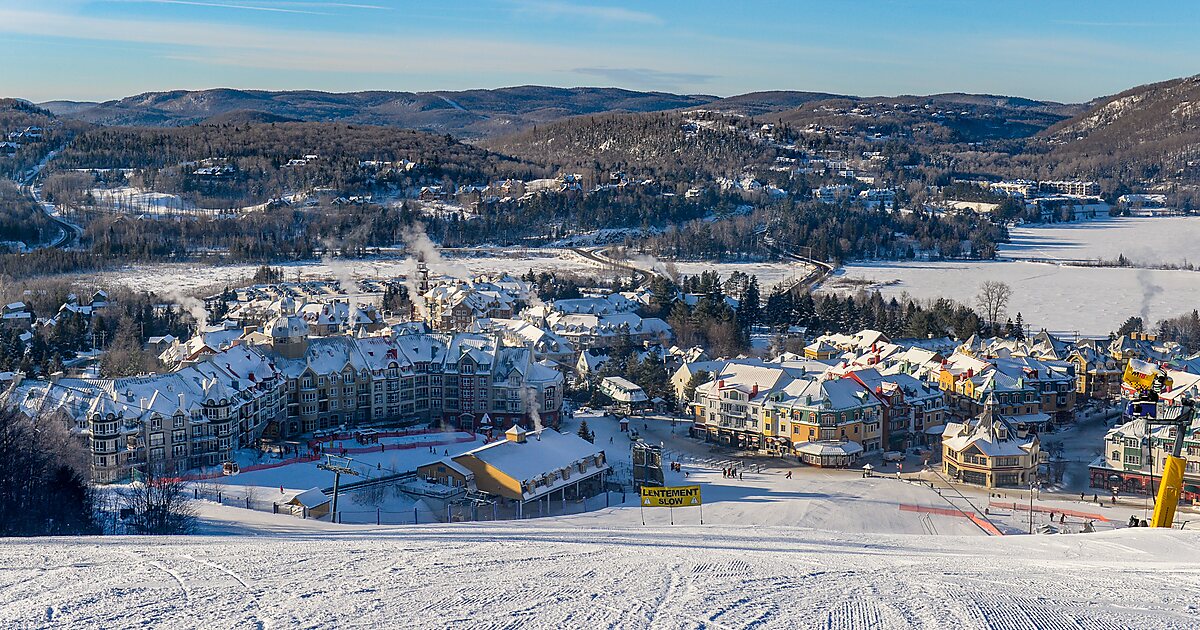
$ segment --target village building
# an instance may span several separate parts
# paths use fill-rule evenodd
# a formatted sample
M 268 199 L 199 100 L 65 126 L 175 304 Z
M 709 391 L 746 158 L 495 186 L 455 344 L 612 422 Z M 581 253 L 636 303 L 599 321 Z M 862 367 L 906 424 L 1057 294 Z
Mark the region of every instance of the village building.
M 467 331 L 480 319 L 511 319 L 516 311 L 515 299 L 506 292 L 489 287 L 480 287 L 468 282 L 461 281 L 435 286 L 424 293 L 425 319 L 435 331 Z
M 852 378 L 830 379 L 796 379 L 778 392 L 768 397 L 766 414 L 771 434 L 789 439 L 791 449 L 798 452 L 802 446 L 814 442 L 833 444 L 852 442 L 858 445 L 850 455 L 883 451 L 883 404 L 860 382 Z
M 548 513 L 552 510 L 551 502 L 585 499 L 603 493 L 606 476 L 610 470 L 603 449 L 573 434 L 564 434 L 551 429 L 528 431 L 519 426 L 513 426 L 504 433 L 504 438 L 442 461 L 418 467 L 418 477 L 446 481 L 451 487 L 472 487 L 480 492 L 496 497 L 515 509 L 517 518 L 536 513 L 530 509 Z
M 950 478 L 971 484 L 987 487 L 1022 487 L 1034 482 L 1041 457 L 1037 436 L 1022 430 L 996 412 L 998 401 L 989 396 L 981 414 L 963 422 L 948 423 L 942 436 L 943 472 Z
M 648 396 L 642 388 L 629 380 L 622 377 L 613 376 L 601 379 L 598 387 L 599 391 L 613 401 L 615 410 L 626 415 L 651 408 L 652 404 Z
M 550 363 L 536 360 L 528 348 L 503 346 L 497 337 L 473 334 L 309 337 L 302 316 L 278 316 L 264 330 L 247 333 L 234 344 L 196 359 L 175 372 L 114 380 L 72 379 L 20 382 L 18 399 L 26 413 L 34 417 L 61 410 L 90 441 L 95 479 L 105 482 L 128 478 L 132 471 L 147 468 L 175 473 L 230 461 L 233 449 L 257 445 L 259 439 L 285 439 L 338 426 L 441 424 L 474 431 L 486 416 L 497 426 L 538 422 L 557 427 L 562 407 L 563 375 Z
M 857 381 L 870 391 L 882 403 L 883 439 L 885 450 L 902 450 L 916 446 L 937 445 L 944 428 L 948 413 L 943 394 L 937 387 L 903 373 L 886 375 L 873 368 L 851 371 L 846 377 Z
M 1066 359 L 1074 365 L 1076 377 L 1076 394 L 1081 397 L 1100 400 L 1111 400 L 1120 396 L 1121 390 L 1122 371 L 1119 361 L 1102 350 L 1096 343 L 1092 345 L 1080 345 L 1074 348 Z

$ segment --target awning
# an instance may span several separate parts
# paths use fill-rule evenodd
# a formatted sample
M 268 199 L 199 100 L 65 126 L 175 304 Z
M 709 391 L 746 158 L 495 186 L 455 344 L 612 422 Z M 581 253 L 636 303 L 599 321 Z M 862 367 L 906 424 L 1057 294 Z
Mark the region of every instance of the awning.
M 850 456 L 857 455 L 863 452 L 862 446 L 855 442 L 814 441 L 805 443 L 796 448 L 797 452 L 806 455 L 827 457 L 838 456 Z

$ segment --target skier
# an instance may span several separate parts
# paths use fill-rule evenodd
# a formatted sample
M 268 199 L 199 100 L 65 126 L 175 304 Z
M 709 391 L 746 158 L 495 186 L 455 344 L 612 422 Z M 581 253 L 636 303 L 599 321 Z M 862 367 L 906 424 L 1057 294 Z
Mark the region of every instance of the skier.
M 786 473 L 785 478 L 787 479 L 791 479 L 793 474 L 790 470 Z

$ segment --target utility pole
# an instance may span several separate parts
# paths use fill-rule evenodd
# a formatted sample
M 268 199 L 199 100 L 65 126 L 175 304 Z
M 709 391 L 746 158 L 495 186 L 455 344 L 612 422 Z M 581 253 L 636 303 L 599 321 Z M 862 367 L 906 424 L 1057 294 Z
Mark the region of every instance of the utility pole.
M 1029 490 L 1030 503 L 1029 508 L 1029 534 L 1033 534 L 1033 520 L 1034 494 L 1034 490 L 1035 484 L 1031 482 Z

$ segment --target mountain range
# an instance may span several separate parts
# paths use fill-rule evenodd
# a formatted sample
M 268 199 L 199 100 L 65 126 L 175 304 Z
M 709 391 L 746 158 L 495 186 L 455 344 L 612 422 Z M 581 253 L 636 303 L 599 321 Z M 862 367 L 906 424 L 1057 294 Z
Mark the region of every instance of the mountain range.
M 50 101 L 39 105 L 60 118 L 109 126 L 175 127 L 196 124 L 250 124 L 304 121 L 391 126 L 437 133 L 523 155 L 553 149 L 555 162 L 576 163 L 596 148 L 593 141 L 570 137 L 578 131 L 561 125 L 572 118 L 605 116 L 602 128 L 624 136 L 642 126 L 662 124 L 641 119 L 652 113 L 705 109 L 740 115 L 801 128 L 816 127 L 868 137 L 904 136 L 924 146 L 983 147 L 979 164 L 1006 164 L 1000 171 L 1036 177 L 1086 177 L 1115 182 L 1200 180 L 1200 75 L 1145 85 L 1084 103 L 1067 104 L 1001 95 L 957 93 L 868 97 L 801 91 L 763 91 L 727 97 L 592 87 L 565 88 L 532 86 L 457 91 L 411 92 L 377 91 L 343 93 L 222 89 L 151 92 L 105 102 Z M 640 161 L 611 144 L 604 147 L 614 163 Z M 646 145 L 629 148 L 646 151 Z
M 613 88 L 522 86 L 487 90 L 420 92 L 377 91 L 340 93 L 313 91 L 273 91 L 222 89 L 150 92 L 106 102 L 50 101 L 39 105 L 58 116 L 103 125 L 132 126 L 178 126 L 201 123 L 233 123 L 301 121 L 354 123 L 401 127 L 454 135 L 465 140 L 506 135 L 565 118 L 599 113 L 638 113 L 701 108 L 753 116 L 795 111 L 790 117 L 796 122 L 810 114 L 814 120 L 831 107 L 864 103 L 887 103 L 920 106 L 931 103 L 939 107 L 972 107 L 1000 113 L 999 118 L 1032 118 L 1032 126 L 1017 133 L 1025 136 L 1067 118 L 1083 109 L 1079 106 L 1002 96 L 962 94 L 868 98 L 817 92 L 791 91 L 756 92 L 723 98 L 707 95 L 685 95 Z
M 312 91 L 273 91 L 222 89 L 187 91 L 150 92 L 102 103 L 51 101 L 39 105 L 60 116 L 103 125 L 142 126 L 177 126 L 208 122 L 263 121 L 272 117 L 288 121 L 335 122 L 394 126 L 473 138 L 505 134 L 566 117 L 603 112 L 646 112 L 698 106 L 718 100 L 711 96 L 693 96 L 608 88 L 560 88 L 536 86 L 522 86 L 498 89 L 451 92 L 400 92 L 378 91 L 339 93 Z

